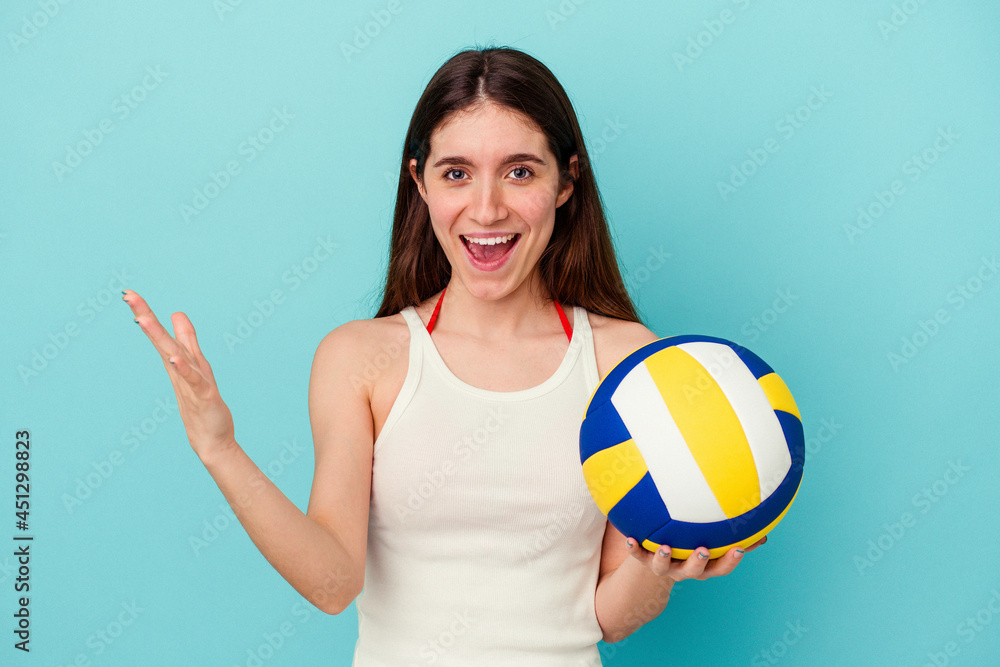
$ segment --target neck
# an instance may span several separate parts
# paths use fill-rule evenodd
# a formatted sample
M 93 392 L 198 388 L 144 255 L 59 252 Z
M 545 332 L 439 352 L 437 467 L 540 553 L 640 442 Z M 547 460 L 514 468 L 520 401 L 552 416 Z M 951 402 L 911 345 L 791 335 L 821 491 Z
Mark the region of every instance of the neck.
M 485 341 L 507 342 L 550 329 L 561 328 L 552 300 L 536 272 L 510 293 L 496 298 L 483 298 L 469 291 L 465 285 L 453 276 L 447 287 L 435 327 L 464 334 Z

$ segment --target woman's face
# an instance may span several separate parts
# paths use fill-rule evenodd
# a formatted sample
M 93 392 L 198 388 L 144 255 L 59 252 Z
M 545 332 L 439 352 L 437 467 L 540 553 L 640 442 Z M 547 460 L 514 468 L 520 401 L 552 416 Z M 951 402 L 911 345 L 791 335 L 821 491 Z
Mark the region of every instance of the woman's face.
M 572 182 L 560 188 L 558 167 L 555 156 L 548 147 L 545 135 L 523 114 L 488 102 L 474 109 L 458 112 L 433 131 L 422 178 L 418 178 L 415 158 L 410 163 L 410 171 L 428 208 L 433 230 L 452 267 L 452 278 L 460 280 L 471 294 L 484 299 L 496 299 L 511 293 L 536 271 L 538 261 L 552 234 L 556 209 L 568 200 L 572 192 Z M 489 241 L 492 245 L 475 244 L 468 237 Z M 575 172 L 576 156 L 572 156 L 571 167 Z

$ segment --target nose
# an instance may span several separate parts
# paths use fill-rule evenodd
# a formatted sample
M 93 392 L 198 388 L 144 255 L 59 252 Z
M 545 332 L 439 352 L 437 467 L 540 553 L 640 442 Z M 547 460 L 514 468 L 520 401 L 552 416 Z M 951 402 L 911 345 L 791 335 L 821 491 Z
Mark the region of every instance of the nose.
M 503 184 L 492 179 L 483 179 L 470 190 L 471 200 L 468 207 L 469 214 L 472 220 L 483 225 L 488 225 L 506 218 L 508 214 L 504 201 L 504 193 Z

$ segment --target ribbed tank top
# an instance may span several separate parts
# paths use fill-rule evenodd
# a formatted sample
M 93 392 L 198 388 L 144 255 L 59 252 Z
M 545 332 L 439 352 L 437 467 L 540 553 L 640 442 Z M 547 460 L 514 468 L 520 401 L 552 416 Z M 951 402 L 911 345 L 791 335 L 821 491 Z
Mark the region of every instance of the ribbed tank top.
M 592 334 L 585 308 L 574 306 L 572 337 L 558 370 L 541 384 L 522 390 L 502 392 L 479 388 L 462 381 L 448 369 L 413 306 L 401 311 L 410 331 L 408 371 L 374 446 L 364 590 L 355 601 L 360 627 L 352 667 L 462 666 L 596 667 L 602 664 L 596 643 L 602 638 L 594 601 L 606 520 L 591 497 L 582 476 L 578 439 L 584 409 L 599 381 Z

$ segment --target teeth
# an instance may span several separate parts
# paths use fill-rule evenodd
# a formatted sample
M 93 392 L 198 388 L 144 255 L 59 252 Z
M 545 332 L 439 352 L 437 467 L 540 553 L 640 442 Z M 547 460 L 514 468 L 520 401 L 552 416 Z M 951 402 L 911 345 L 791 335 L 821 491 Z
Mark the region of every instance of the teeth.
M 494 245 L 498 243 L 504 243 L 514 238 L 517 234 L 509 234 L 509 235 L 490 238 L 471 238 L 466 236 L 462 236 L 466 241 L 483 245 Z

